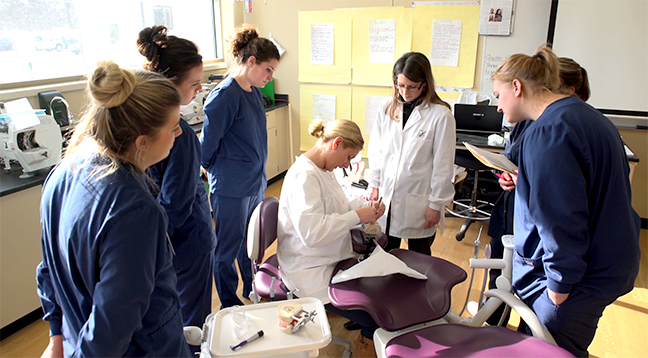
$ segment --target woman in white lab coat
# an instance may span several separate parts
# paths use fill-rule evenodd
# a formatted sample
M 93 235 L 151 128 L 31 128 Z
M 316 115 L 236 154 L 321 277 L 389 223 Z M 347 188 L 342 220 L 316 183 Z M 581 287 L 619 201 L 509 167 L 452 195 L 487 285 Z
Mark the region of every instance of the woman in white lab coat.
M 431 255 L 430 247 L 434 239 L 437 227 L 443 228 L 443 211 L 445 206 L 451 203 L 455 192 L 452 182 L 456 140 L 455 121 L 448 104 L 441 100 L 435 91 L 434 82 L 429 61 L 422 53 L 409 52 L 396 61 L 393 70 L 394 91 L 392 96 L 381 105 L 370 137 L 368 151 L 369 167 L 365 172 L 365 178 L 369 184 L 368 198 L 376 201 L 381 195 L 387 208 L 388 215 L 379 221 L 385 229 L 389 239 L 386 251 L 400 246 L 401 238 L 408 239 L 409 249 Z
M 290 291 L 296 290 L 297 297 L 315 297 L 323 301 L 328 309 L 339 313 L 329 303 L 327 290 L 335 266 L 339 262 L 357 255 L 353 252 L 350 230 L 359 224 L 373 222 L 383 215 L 385 206 L 359 198 L 350 202 L 332 172 L 335 168 L 348 166 L 350 162 L 360 151 L 365 143 L 358 125 L 351 121 L 338 119 L 330 122 L 325 127 L 322 121 L 312 124 L 309 129 L 310 134 L 319 139 L 316 145 L 296 159 L 284 178 L 280 199 L 278 218 L 278 241 L 277 254 L 283 281 Z M 370 340 L 377 326 L 365 311 L 345 311 L 341 314 L 364 325 L 363 335 Z M 361 312 L 371 321 L 346 313 Z

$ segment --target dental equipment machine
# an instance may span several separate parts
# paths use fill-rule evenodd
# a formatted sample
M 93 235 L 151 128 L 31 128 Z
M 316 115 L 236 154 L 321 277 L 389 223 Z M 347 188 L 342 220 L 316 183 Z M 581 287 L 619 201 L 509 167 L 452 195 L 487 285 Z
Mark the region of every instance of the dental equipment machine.
M 20 178 L 27 178 L 33 176 L 33 172 L 53 166 L 61 160 L 62 142 L 61 128 L 51 115 L 46 115 L 43 110 L 34 110 L 26 98 L 4 103 L 0 103 L 0 157 L 4 162 L 4 171 L 11 171 L 10 161 L 17 161 L 24 171 Z

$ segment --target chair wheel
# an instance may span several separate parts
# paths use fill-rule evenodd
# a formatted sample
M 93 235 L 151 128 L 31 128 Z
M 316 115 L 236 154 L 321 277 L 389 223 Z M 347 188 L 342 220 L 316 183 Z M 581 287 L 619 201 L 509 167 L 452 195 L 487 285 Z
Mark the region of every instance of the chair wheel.
M 455 235 L 457 241 L 462 241 L 465 236 L 465 233 L 461 232 L 460 232 L 456 234 L 456 237 Z

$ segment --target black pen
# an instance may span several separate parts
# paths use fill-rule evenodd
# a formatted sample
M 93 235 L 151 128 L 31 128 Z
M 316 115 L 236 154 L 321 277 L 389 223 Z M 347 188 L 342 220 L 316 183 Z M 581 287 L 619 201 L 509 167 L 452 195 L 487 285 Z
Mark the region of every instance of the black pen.
M 382 202 L 382 199 L 384 198 L 380 197 L 376 208 L 376 212 L 378 211 Z
M 261 330 L 259 331 L 253 335 L 242 341 L 236 345 L 232 346 L 230 346 L 230 349 L 233 351 L 240 348 L 245 345 L 263 336 L 264 334 L 265 333 Z

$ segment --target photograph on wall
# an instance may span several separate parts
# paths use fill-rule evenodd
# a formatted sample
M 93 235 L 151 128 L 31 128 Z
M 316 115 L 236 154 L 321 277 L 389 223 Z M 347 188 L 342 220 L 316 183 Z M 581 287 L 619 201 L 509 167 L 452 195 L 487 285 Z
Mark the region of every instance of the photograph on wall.
M 479 35 L 507 36 L 511 34 L 512 28 L 512 22 L 513 4 L 514 0 L 482 0 L 480 10 L 479 31 Z

